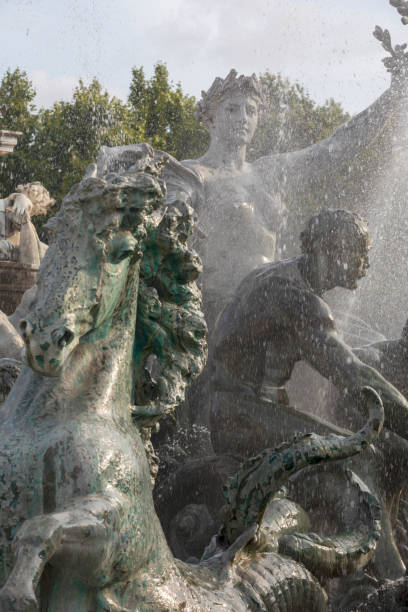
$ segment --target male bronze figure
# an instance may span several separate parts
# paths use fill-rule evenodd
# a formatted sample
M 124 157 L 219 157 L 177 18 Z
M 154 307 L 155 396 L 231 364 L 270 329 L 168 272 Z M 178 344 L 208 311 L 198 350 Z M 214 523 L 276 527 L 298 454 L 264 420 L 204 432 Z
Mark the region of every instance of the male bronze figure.
M 234 452 L 248 457 L 260 448 L 282 442 L 291 432 L 330 427 L 329 423 L 290 407 L 285 387 L 297 362 L 305 359 L 324 376 L 353 396 L 362 384 L 369 384 L 377 390 L 384 402 L 386 426 L 404 437 L 408 436 L 408 404 L 404 397 L 373 368 L 363 363 L 344 342 L 339 335 L 329 307 L 323 298 L 324 293 L 336 287 L 355 289 L 358 280 L 364 276 L 368 267 L 369 236 L 366 224 L 359 215 L 347 211 L 326 209 L 312 216 L 301 236 L 302 254 L 298 257 L 261 266 L 247 276 L 220 317 L 216 328 L 215 365 L 211 410 L 212 438 L 216 452 Z

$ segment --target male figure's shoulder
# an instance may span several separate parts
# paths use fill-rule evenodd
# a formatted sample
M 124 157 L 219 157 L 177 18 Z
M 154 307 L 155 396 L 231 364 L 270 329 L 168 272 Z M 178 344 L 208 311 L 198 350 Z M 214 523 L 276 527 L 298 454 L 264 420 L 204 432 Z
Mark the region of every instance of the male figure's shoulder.
M 275 262 L 267 263 L 259 267 L 250 274 L 254 276 L 255 281 L 260 284 L 267 282 L 277 282 L 285 280 L 289 283 L 292 283 L 302 289 L 307 290 L 309 289 L 301 274 L 299 267 L 299 257 L 294 257 L 294 258 L 279 260 Z
M 265 264 L 253 270 L 240 284 L 229 306 L 229 310 L 243 309 L 247 312 L 255 312 L 262 304 L 262 308 L 267 306 L 269 310 L 275 309 L 281 317 L 293 320 L 298 318 L 312 315 L 327 318 L 332 318 L 330 308 L 311 288 L 301 275 L 299 268 L 299 257 Z
M 258 273 L 256 277 L 259 292 L 267 292 L 270 303 L 279 306 L 282 310 L 282 316 L 288 319 L 294 326 L 319 324 L 333 326 L 334 320 L 329 305 L 318 295 L 312 289 L 302 275 L 299 268 L 299 258 L 278 261 L 273 264 L 267 264 L 262 268 L 258 268 Z
M 311 288 L 301 276 L 298 265 L 299 258 L 266 264 L 254 270 L 244 279 L 230 302 L 223 311 L 217 323 L 217 346 L 221 347 L 239 338 L 246 337 L 260 339 L 266 334 L 272 334 L 274 338 L 285 337 L 289 343 L 295 341 L 295 335 L 311 341 L 315 330 L 330 332 L 335 329 L 335 323 L 329 307 L 322 298 L 315 294 Z

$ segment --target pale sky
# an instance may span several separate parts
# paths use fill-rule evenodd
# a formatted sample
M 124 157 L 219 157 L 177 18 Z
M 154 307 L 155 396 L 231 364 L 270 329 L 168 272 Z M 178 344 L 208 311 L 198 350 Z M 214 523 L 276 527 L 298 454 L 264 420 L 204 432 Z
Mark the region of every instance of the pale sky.
M 305 85 L 312 97 L 320 103 L 331 97 L 342 103 L 346 110 L 353 113 L 363 109 L 387 87 L 389 79 L 380 59 L 386 55 L 372 35 L 375 24 L 390 29 L 394 42 L 408 41 L 408 27 L 402 26 L 397 12 L 385 0 L 0 0 L 0 33 L 1 39 L 0 78 L 6 69 L 19 67 L 27 71 L 38 92 L 37 101 L 38 106 L 50 106 L 55 100 L 71 98 L 73 88 L 81 77 L 88 82 L 95 75 L 110 93 L 126 100 L 130 81 L 131 67 L 143 65 L 148 76 L 152 74 L 154 64 L 160 60 L 166 62 L 172 81 L 181 82 L 184 92 L 199 96 L 201 89 L 207 89 L 216 76 L 225 76 L 233 66 L 241 73 L 278 72 Z

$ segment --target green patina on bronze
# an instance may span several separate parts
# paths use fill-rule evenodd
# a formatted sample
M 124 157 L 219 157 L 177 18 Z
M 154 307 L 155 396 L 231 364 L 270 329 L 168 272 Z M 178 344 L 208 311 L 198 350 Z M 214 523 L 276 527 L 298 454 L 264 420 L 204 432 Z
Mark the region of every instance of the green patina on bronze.
M 255 537 L 265 544 L 265 532 L 270 539 L 271 532 L 269 522 L 263 524 L 266 508 L 289 478 L 304 467 L 346 458 L 359 453 L 371 442 L 376 439 L 383 422 L 383 406 L 377 394 L 370 387 L 362 390 L 362 401 L 369 409 L 369 421 L 359 432 L 346 438 L 335 434 L 320 436 L 315 434 L 297 435 L 291 440 L 274 449 L 266 449 L 256 457 L 251 458 L 243 463 L 239 471 L 224 489 L 224 493 L 227 503 L 221 511 L 225 524 L 219 537 L 220 541 L 231 545 L 239 537 L 255 524 L 259 527 Z M 316 575 L 325 576 L 342 575 L 365 565 L 374 552 L 380 533 L 380 507 L 378 501 L 359 478 L 348 469 L 345 476 L 349 486 L 355 488 L 358 493 L 362 512 L 356 519 L 356 524 L 352 533 L 346 533 L 330 538 L 324 538 L 312 533 L 294 534 L 290 535 L 277 533 L 276 549 L 300 561 Z
M 187 383 L 202 370 L 206 352 L 205 331 L 196 279 L 201 267 L 195 254 L 186 246 L 193 219 L 189 207 L 176 201 L 165 207 L 165 189 L 157 177 L 161 156 L 145 145 L 135 147 L 136 164 L 122 174 L 120 170 L 98 175 L 94 167 L 67 196 L 60 212 L 50 223 L 55 235 L 39 272 L 37 298 L 23 324 L 28 367 L 24 368 L 0 415 L 0 555 L 0 609 L 5 611 L 80 612 L 214 611 L 220 606 L 234 612 L 249 610 L 326 610 L 326 595 L 318 581 L 307 568 L 307 554 L 299 556 L 290 538 L 303 531 L 313 550 L 322 546 L 308 530 L 308 518 L 296 504 L 275 495 L 288 476 L 309 463 L 350 456 L 375 437 L 381 426 L 381 401 L 369 390 L 366 399 L 376 413 L 362 433 L 343 438 L 308 436 L 274 451 L 267 451 L 245 463 L 227 490 L 228 505 L 223 533 L 210 544 L 200 565 L 190 566 L 172 558 L 153 506 L 149 467 L 145 452 L 146 431 L 182 400 Z M 349 572 L 356 563 L 365 564 L 375 547 L 375 500 L 367 500 L 369 515 L 361 530 L 351 535 L 359 553 L 355 564 L 351 546 L 339 535 L 335 548 L 347 562 L 342 564 Z

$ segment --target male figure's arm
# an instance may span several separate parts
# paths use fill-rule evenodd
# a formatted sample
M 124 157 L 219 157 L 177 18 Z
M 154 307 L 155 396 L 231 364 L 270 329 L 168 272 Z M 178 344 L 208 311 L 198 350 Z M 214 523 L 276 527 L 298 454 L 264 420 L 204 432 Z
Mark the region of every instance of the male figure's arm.
M 408 440 L 408 401 L 372 367 L 363 363 L 343 341 L 338 334 L 332 314 L 327 304 L 315 294 L 284 276 L 278 276 L 273 266 L 266 266 L 254 272 L 240 285 L 234 298 L 221 315 L 218 323 L 215 355 L 229 371 L 237 375 L 244 375 L 251 356 L 251 351 L 257 350 L 259 356 L 261 348 L 270 342 L 280 359 L 282 370 L 292 368 L 294 362 L 304 358 L 322 375 L 357 399 L 363 386 L 372 386 L 380 395 L 384 405 L 386 426 Z
M 354 348 L 353 349 L 354 354 L 362 361 L 367 364 L 373 367 L 378 368 L 380 364 L 380 354 L 378 349 L 376 349 L 375 345 L 367 345 L 362 347 Z
M 385 411 L 385 424 L 388 428 L 408 440 L 408 402 L 377 370 L 361 361 L 348 345 L 343 342 L 338 333 L 329 308 L 325 302 L 310 292 L 302 292 L 306 294 L 300 298 L 303 305 L 301 316 L 296 319 L 295 327 L 301 348 L 302 357 L 324 376 L 333 382 L 336 386 L 346 390 L 352 396 L 356 397 L 363 386 L 372 386 L 379 394 L 383 402 Z

